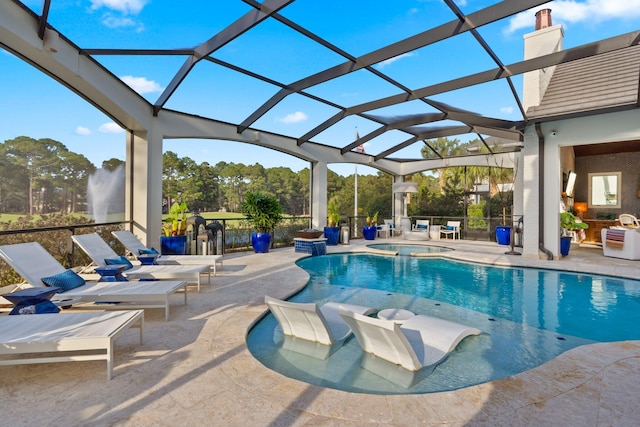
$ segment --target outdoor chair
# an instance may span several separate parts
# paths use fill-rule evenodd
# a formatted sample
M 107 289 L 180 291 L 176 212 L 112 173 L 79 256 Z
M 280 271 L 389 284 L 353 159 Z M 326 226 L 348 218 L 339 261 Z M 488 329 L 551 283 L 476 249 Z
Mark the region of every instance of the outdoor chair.
M 187 283 L 182 281 L 90 282 L 86 282 L 81 278 L 65 290 L 64 283 L 55 283 L 56 278 L 64 278 L 68 284 L 73 272 L 64 267 L 37 242 L 19 244 L 0 246 L 0 257 L 4 260 L 33 287 L 42 287 L 46 286 L 42 279 L 50 278 L 49 283 L 54 283 L 62 289 L 52 299 L 53 303 L 60 306 L 71 306 L 88 309 L 121 309 L 160 308 L 165 309 L 165 321 L 169 319 L 169 297 L 181 289 L 184 289 L 184 304 L 187 304 Z M 74 306 L 78 303 L 96 303 L 100 305 L 93 304 Z
M 391 229 L 388 223 L 386 221 L 388 220 L 384 220 L 384 223 L 382 224 L 377 225 L 377 233 L 378 237 L 381 237 L 381 234 L 384 234 L 385 238 L 389 238 L 391 234 Z
M 451 235 L 454 240 L 457 239 L 455 238 L 460 239 L 460 227 L 461 221 L 448 221 L 446 226 L 441 228 L 440 230 L 441 236 L 444 235 L 446 239 L 447 237 Z
M 222 264 L 223 260 L 223 255 L 161 255 L 152 248 L 147 248 L 130 230 L 122 230 L 120 231 L 113 231 L 112 235 L 118 239 L 133 256 L 137 258 L 141 255 L 146 255 L 155 253 L 159 255 L 155 259 L 155 263 L 159 265 L 209 265 L 212 270 L 214 275 L 216 274 L 216 262 Z
M 418 219 L 411 229 L 414 231 L 424 232 L 428 233 L 429 231 L 430 221 L 428 220 L 422 220 Z
M 352 331 L 337 311 L 341 308 L 365 315 L 375 312 L 374 308 L 356 305 L 331 302 L 319 306 L 315 303 L 299 303 L 279 300 L 265 295 L 265 301 L 278 323 L 284 335 L 329 346 L 342 343 L 351 335 Z
M 139 279 L 185 280 L 191 283 L 197 283 L 198 292 L 200 292 L 201 278 L 201 274 L 206 273 L 208 276 L 208 282 L 210 285 L 211 273 L 210 265 L 140 265 L 138 266 L 132 266 L 123 271 L 124 276 L 128 278 Z M 96 233 L 91 234 L 77 235 L 73 235 L 72 239 L 92 260 L 95 265 L 99 267 L 116 264 L 130 264 L 126 258 L 124 260 Z
M 482 332 L 478 329 L 446 320 L 424 315 L 417 315 L 408 319 L 401 325 L 392 320 L 385 320 L 370 317 L 341 308 L 339 312 L 343 319 L 351 328 L 363 351 L 398 365 L 410 371 L 417 371 L 425 367 L 432 367 L 439 363 L 465 338 L 471 335 L 478 335 Z
M 640 224 L 637 218 L 634 216 L 630 214 L 620 214 L 619 219 L 618 219 L 622 227 L 631 228 L 637 229 L 640 228 Z

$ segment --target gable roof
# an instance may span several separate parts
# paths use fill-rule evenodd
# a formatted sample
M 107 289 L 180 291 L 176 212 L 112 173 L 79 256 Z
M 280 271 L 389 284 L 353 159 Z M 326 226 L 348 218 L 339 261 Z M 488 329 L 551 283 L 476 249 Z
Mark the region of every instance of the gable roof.
M 554 71 L 547 89 L 539 106 L 532 107 L 527 111 L 529 120 L 534 120 L 547 117 L 556 120 L 573 116 L 578 116 L 600 114 L 612 111 L 619 111 L 638 107 L 638 96 L 640 72 L 640 46 L 636 45 L 630 47 L 557 65 Z

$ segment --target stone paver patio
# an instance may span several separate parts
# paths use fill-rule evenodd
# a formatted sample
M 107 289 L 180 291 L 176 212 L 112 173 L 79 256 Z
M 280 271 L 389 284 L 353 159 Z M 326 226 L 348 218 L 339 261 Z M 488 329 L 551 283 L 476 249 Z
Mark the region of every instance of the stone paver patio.
M 635 426 L 640 413 L 640 341 L 597 344 L 576 348 L 537 368 L 506 379 L 449 392 L 418 395 L 383 396 L 350 393 L 318 387 L 285 377 L 266 368 L 252 357 L 245 344 L 246 332 L 265 311 L 264 294 L 284 298 L 304 286 L 309 276 L 293 264 L 301 255 L 287 247 L 264 254 L 233 254 L 225 256 L 224 266 L 213 279 L 212 287 L 204 286 L 200 294 L 190 289 L 188 306 L 181 305 L 181 295 L 176 295 L 169 322 L 164 322 L 163 310 L 146 310 L 144 345 L 137 344 L 137 331 L 129 331 L 116 341 L 114 379 L 105 380 L 104 362 L 84 362 L 0 367 L 2 412 L 2 425 L 86 425 L 109 426 L 128 425 L 171 426 L 179 425 L 260 426 L 319 425 L 374 426 L 390 425 L 505 426 L 557 426 Z M 494 243 L 462 241 L 432 242 L 456 248 L 450 257 L 499 264 L 515 264 L 637 277 L 640 263 L 603 257 L 599 249 L 573 249 L 569 257 L 553 262 L 504 255 L 505 248 Z M 363 250 L 364 241 L 352 240 L 349 246 L 330 247 L 330 252 Z

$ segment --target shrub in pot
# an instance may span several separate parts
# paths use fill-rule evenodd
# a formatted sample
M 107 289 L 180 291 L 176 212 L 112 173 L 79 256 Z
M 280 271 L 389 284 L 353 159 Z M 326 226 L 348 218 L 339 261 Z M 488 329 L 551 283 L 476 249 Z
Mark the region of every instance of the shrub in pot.
M 577 221 L 575 215 L 571 212 L 567 211 L 560 214 L 560 225 L 562 229 L 561 242 L 560 252 L 562 256 L 566 256 L 569 254 L 570 246 L 572 238 L 571 231 L 577 231 L 586 229 L 589 227 L 586 223 Z
M 277 225 L 283 220 L 282 208 L 277 199 L 273 196 L 257 192 L 246 192 L 244 200 L 241 206 L 241 210 L 244 214 L 248 222 L 253 225 L 256 231 L 252 235 L 251 239 L 253 248 L 256 253 L 267 253 L 271 247 L 272 233 Z
M 363 228 L 363 235 L 366 240 L 374 240 L 376 236 L 377 232 L 377 222 L 378 212 L 376 212 L 372 215 L 368 215 L 366 218 L 366 224 Z
M 339 241 L 339 234 L 340 228 L 337 226 L 341 218 L 340 214 L 339 209 L 336 203 L 332 200 L 328 206 L 328 223 L 327 227 L 324 227 L 324 233 L 327 245 L 337 245 Z

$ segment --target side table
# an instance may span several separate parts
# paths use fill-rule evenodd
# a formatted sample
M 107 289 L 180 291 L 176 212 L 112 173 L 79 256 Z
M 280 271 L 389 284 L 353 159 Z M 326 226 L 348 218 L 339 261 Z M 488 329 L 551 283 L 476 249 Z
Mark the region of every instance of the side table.
M 141 265 L 155 265 L 157 264 L 156 260 L 159 255 L 160 254 L 143 254 L 145 255 L 140 255 L 136 258 L 141 262 Z
M 56 287 L 33 287 L 3 295 L 5 299 L 9 300 L 15 306 L 9 314 L 10 315 L 36 314 L 47 313 L 58 313 L 61 309 L 49 300 L 60 289 Z
M 103 266 L 94 268 L 94 271 L 102 277 L 99 280 L 99 282 L 111 282 L 128 281 L 122 274 L 126 267 L 125 265 L 107 265 Z
M 384 320 L 390 320 L 396 323 L 401 324 L 407 320 L 415 316 L 413 312 L 403 309 L 383 309 L 377 313 L 377 317 Z

